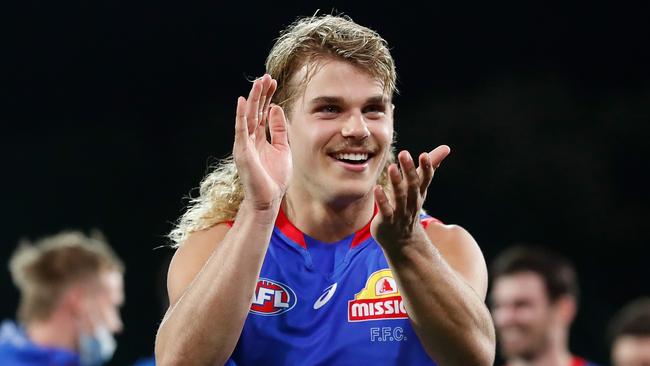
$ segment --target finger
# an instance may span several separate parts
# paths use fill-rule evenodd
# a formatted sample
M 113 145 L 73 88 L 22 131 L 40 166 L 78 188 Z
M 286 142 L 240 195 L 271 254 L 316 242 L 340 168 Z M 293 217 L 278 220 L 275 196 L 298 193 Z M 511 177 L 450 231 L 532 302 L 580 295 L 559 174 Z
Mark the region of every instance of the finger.
M 236 114 L 235 129 L 235 145 L 241 144 L 246 142 L 248 138 L 248 128 L 246 120 L 246 99 L 240 96 L 237 100 Z
M 254 133 L 256 128 L 259 120 L 258 108 L 261 96 L 261 91 L 262 87 L 260 79 L 256 79 L 253 83 L 247 99 L 246 108 L 246 120 L 249 133 Z
M 403 182 L 402 176 L 398 169 L 396 164 L 391 164 L 388 169 L 389 180 L 390 180 L 393 192 L 394 200 L 394 205 L 395 211 L 398 215 L 403 213 L 405 211 L 406 203 L 406 188 Z
M 422 153 L 419 157 L 419 165 L 417 171 L 420 178 L 420 194 L 423 198 L 433 177 L 434 172 L 433 167 L 428 153 Z
M 443 160 L 450 154 L 450 150 L 449 146 L 445 145 L 440 145 L 429 153 L 429 157 L 434 170 L 438 168 Z
M 388 221 L 391 221 L 394 213 L 394 210 L 385 192 L 381 186 L 377 185 L 374 189 L 374 195 L 375 201 L 379 209 L 379 213 L 383 216 L 382 217 Z
M 258 108 L 258 117 L 259 115 L 258 124 L 263 126 L 265 122 L 264 115 L 264 110 L 266 103 L 268 90 L 271 84 L 271 80 L 270 75 L 266 74 L 260 79 L 261 81 L 262 87 L 260 95 L 260 102 Z
M 416 167 L 411 155 L 408 151 L 403 151 L 399 153 L 398 158 L 400 165 L 406 191 L 406 207 L 410 212 L 417 209 L 420 191 L 420 179 L 416 171 Z
M 265 100 L 263 111 L 263 116 L 262 114 L 263 121 L 267 119 L 269 114 L 271 101 L 274 94 L 277 89 L 277 82 L 275 79 L 271 79 L 271 82 L 268 90 L 266 94 L 267 96 Z
M 266 120 L 264 114 L 264 106 L 266 102 L 266 98 L 268 89 L 271 83 L 271 79 L 268 74 L 264 74 L 258 81 L 261 85 L 260 96 L 260 100 L 257 106 L 257 123 L 256 128 L 254 132 L 255 137 L 255 141 L 263 142 L 267 142 L 266 135 Z
M 258 105 L 257 114 L 258 118 L 256 128 L 254 132 L 255 134 L 255 141 L 262 142 L 266 142 L 266 120 L 263 112 L 266 101 L 266 93 L 270 85 L 271 80 L 269 75 L 265 74 L 259 81 L 261 83 L 260 100 Z
M 269 127 L 271 139 L 271 144 L 275 146 L 288 146 L 288 134 L 286 124 L 286 119 L 282 108 L 279 106 L 273 105 L 270 110 L 269 121 Z

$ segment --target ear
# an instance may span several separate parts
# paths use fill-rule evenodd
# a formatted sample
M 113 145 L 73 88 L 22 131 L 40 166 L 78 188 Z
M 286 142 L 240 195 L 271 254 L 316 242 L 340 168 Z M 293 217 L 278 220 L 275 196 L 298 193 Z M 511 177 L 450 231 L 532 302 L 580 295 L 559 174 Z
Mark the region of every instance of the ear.
M 558 319 L 563 325 L 568 326 L 572 323 L 574 319 L 577 312 L 577 306 L 576 299 L 572 296 L 568 295 L 564 295 L 556 300 L 554 306 L 556 315 Z
M 69 309 L 74 315 L 78 315 L 82 313 L 85 309 L 85 292 L 82 286 L 77 284 L 73 284 L 64 290 L 61 300 L 61 305 Z

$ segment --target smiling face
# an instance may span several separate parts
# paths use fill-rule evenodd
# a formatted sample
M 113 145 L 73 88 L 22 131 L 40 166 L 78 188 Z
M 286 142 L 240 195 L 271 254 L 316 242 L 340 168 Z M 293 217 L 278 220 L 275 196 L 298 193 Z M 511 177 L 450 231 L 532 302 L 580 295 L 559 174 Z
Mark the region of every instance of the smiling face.
M 312 73 L 301 97 L 297 98 L 290 108 L 288 129 L 294 167 L 290 190 L 324 202 L 338 202 L 344 204 L 369 195 L 384 167 L 393 137 L 393 108 L 390 98 L 379 81 L 352 64 L 338 60 L 326 59 L 309 65 Z M 292 83 L 299 84 L 306 76 L 309 69 L 305 65 L 293 78 Z
M 531 359 L 544 350 L 549 345 L 551 329 L 554 325 L 554 308 L 548 297 L 542 277 L 536 273 L 527 271 L 500 277 L 495 281 L 492 296 L 493 307 L 492 312 L 502 352 L 507 359 L 516 358 Z

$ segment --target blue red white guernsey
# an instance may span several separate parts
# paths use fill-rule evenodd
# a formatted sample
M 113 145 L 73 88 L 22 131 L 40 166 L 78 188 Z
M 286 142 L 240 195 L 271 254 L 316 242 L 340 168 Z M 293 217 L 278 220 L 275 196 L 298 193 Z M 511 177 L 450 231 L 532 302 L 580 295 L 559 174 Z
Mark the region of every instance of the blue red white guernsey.
M 598 366 L 600 365 L 596 364 L 578 356 L 573 355 L 571 358 L 570 362 L 570 366 Z M 510 366 L 507 364 L 503 366 Z
M 573 355 L 571 361 L 571 366 L 600 366 L 596 364 L 580 357 Z
M 370 223 L 354 234 L 336 243 L 322 243 L 300 232 L 280 210 L 264 261 L 250 311 L 229 365 L 407 365 L 435 365 L 425 352 L 409 321 L 400 293 L 382 250 L 370 234 Z M 422 215 L 421 220 L 425 227 L 436 219 Z

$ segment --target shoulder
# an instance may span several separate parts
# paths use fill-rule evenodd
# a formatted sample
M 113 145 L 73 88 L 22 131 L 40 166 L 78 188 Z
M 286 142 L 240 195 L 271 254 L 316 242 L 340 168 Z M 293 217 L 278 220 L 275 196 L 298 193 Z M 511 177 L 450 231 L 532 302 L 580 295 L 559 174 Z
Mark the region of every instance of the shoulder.
M 30 342 L 27 337 L 24 331 L 18 324 L 11 320 L 7 319 L 8 320 L 3 320 L 0 324 L 0 346 L 11 346 L 22 347 L 27 346 Z
M 207 229 L 191 233 L 188 237 L 177 249 L 170 263 L 167 282 L 170 304 L 174 304 L 211 256 L 217 246 L 223 239 L 231 227 L 231 223 L 219 223 Z
M 446 225 L 439 221 L 434 219 L 425 226 L 425 230 L 430 240 L 436 247 L 447 263 L 468 282 L 482 299 L 485 299 L 488 284 L 487 275 L 487 269 L 484 257 L 478 244 L 469 232 L 459 225 Z

